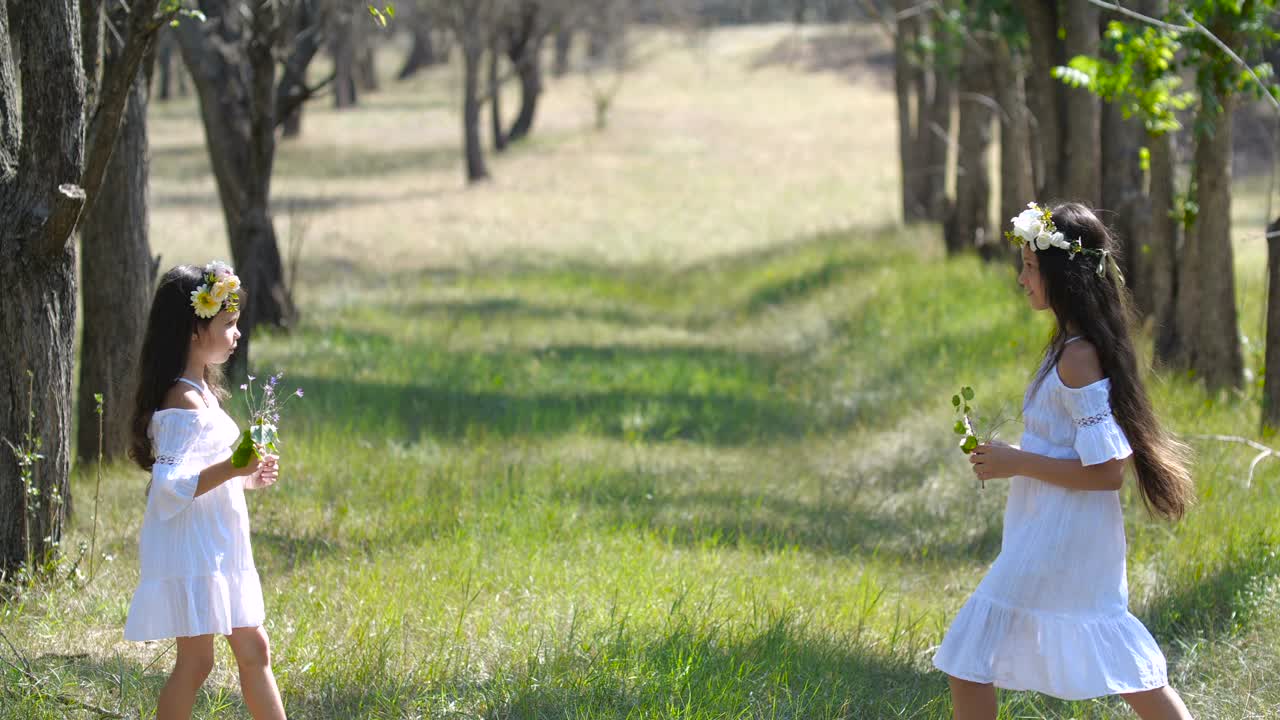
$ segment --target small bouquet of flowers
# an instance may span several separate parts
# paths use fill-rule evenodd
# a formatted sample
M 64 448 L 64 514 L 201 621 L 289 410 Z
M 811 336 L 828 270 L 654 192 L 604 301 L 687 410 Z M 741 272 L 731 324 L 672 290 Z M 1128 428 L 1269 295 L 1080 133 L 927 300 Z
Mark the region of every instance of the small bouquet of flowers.
M 966 454 L 970 453 L 981 444 L 993 442 L 998 436 L 999 429 L 1009 421 L 1002 412 L 985 422 L 974 410 L 970 403 L 974 401 L 975 393 L 971 387 L 965 386 L 950 399 L 958 417 L 953 427 L 953 432 L 961 437 L 959 448 Z M 974 426 L 982 423 L 986 428 L 980 433 Z M 985 489 L 985 482 L 980 484 Z
M 298 388 L 282 397 L 277 388 L 283 373 L 279 373 L 270 376 L 262 386 L 261 396 L 255 395 L 253 385 L 256 376 L 248 375 L 248 382 L 239 386 L 244 392 L 250 415 L 250 427 L 243 432 L 231 459 L 232 465 L 238 468 L 246 467 L 252 455 L 260 459 L 266 454 L 278 454 L 279 433 L 278 426 L 281 411 L 288 401 L 296 397 L 301 398 L 304 394 L 302 389 Z

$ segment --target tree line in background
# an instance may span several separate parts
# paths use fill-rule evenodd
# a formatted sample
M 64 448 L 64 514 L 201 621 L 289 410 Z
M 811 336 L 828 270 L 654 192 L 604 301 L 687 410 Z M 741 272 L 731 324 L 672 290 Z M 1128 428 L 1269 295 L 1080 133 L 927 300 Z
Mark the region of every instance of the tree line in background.
M 278 143 L 303 132 L 306 103 L 326 95 L 341 109 L 378 90 L 375 49 L 395 31 L 408 37 L 398 79 L 453 58 L 462 64 L 460 144 L 468 183 L 489 177 L 485 148 L 497 153 L 535 132 L 538 104 L 552 77 L 579 70 L 591 82 L 596 124 L 603 128 L 623 75 L 639 56 L 632 26 L 642 22 L 690 29 L 720 23 L 878 18 L 894 40 L 905 220 L 941 222 L 949 250 L 994 253 L 1000 228 L 987 215 L 994 174 L 1000 173 L 1000 217 L 1012 217 L 1029 198 L 1073 197 L 1117 211 L 1129 250 L 1126 268 L 1142 308 L 1158 321 L 1157 356 L 1171 366 L 1193 370 L 1212 387 L 1236 387 L 1243 376 L 1229 242 L 1231 114 L 1239 99 L 1259 86 L 1243 79 L 1242 63 L 1269 77 L 1259 60 L 1272 31 L 1275 0 L 1135 0 L 1125 6 L 1166 22 L 1159 27 L 1082 0 L 409 0 L 379 4 L 353 0 L 51 0 L 0 4 L 0 281 L 11 301 L 0 316 L 0 433 L 14 451 L 0 450 L 0 576 L 55 550 L 70 503 L 68 480 L 73 446 L 82 459 L 99 451 L 95 394 L 104 397 L 102 454 L 110 460 L 125 455 L 137 354 L 158 266 L 148 242 L 147 107 L 185 91 L 196 95 L 233 260 L 253 296 L 241 320 L 243 335 L 232 373 L 244 373 L 255 327 L 290 327 L 298 319 L 274 227 L 270 182 Z M 1280 360 L 1270 361 L 1280 330 L 1268 328 L 1267 398 L 1280 394 Z M 1195 128 L 1191 162 L 1177 159 L 1174 137 L 1182 122 Z M 81 325 L 79 398 L 72 399 L 77 325 Z M 518 86 L 518 109 L 502 111 L 500 87 Z M 999 133 L 999 167 L 988 167 L 987 156 Z M 1272 238 L 1270 274 L 1280 274 L 1280 255 Z M 332 61 L 324 78 L 311 65 L 323 54 Z M 1242 57 L 1230 58 L 1209 37 L 1222 39 Z M 1267 423 L 1280 411 L 1279 398 L 1267 402 Z M 1272 282 L 1271 306 L 1280 305 L 1280 282 Z M 1184 92 L 1177 81 L 1193 72 L 1196 80 Z
M 905 220 L 940 222 L 949 254 L 977 249 L 985 258 L 1006 257 L 1001 232 L 1030 198 L 1078 200 L 1104 209 L 1124 248 L 1124 271 L 1140 312 L 1153 320 L 1155 358 L 1162 366 L 1191 373 L 1212 389 L 1239 388 L 1245 380 L 1236 297 L 1231 229 L 1233 115 L 1252 97 L 1272 106 L 1278 94 L 1271 66 L 1279 21 L 1275 0 L 1131 0 L 1127 2 L 1019 0 L 894 0 L 870 3 L 893 38 L 900 147 L 902 213 Z M 1263 427 L 1280 425 L 1280 237 L 1269 235 L 1269 286 Z M 993 224 L 989 208 L 997 203 L 1001 222 Z M 1280 121 L 1280 104 L 1273 105 L 1270 123 Z M 999 179 L 999 198 L 991 198 L 994 178 Z M 996 168 L 988 161 L 997 142 Z M 1181 158 L 1180 144 L 1192 146 Z
M 463 141 L 467 181 L 488 177 L 481 139 L 483 107 L 491 108 L 492 149 L 499 152 L 533 133 L 547 63 L 553 75 L 626 71 L 630 23 L 671 18 L 679 0 L 410 0 L 376 5 L 356 0 L 50 0 L 0 4 L 0 281 L 8 297 L 0 322 L 0 437 L 7 445 L 0 453 L 0 579 L 34 559 L 53 558 L 71 502 L 69 479 L 73 447 L 80 458 L 123 458 L 127 449 L 137 354 L 159 265 L 149 246 L 147 109 L 154 91 L 161 101 L 185 91 L 196 95 L 233 261 L 253 295 L 240 320 L 243 337 L 231 372 L 243 375 L 254 330 L 261 325 L 289 328 L 297 318 L 277 239 L 271 204 L 272 169 L 279 141 L 302 133 L 305 103 L 327 94 L 338 108 L 356 106 L 362 93 L 377 91 L 374 48 L 394 31 L 409 34 L 400 79 L 457 55 L 463 60 Z M 509 121 L 500 108 L 500 86 L 517 83 L 520 106 Z M 597 124 L 603 124 L 615 82 L 597 92 Z M 81 326 L 79 398 L 72 402 L 77 326 Z M 320 79 L 310 66 L 322 53 L 330 56 L 332 71 Z

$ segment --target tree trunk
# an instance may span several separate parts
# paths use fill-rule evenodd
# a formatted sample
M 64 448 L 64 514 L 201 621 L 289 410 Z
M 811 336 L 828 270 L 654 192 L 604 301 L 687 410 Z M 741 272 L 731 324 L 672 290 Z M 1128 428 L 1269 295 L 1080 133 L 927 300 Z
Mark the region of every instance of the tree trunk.
M 951 69 L 935 66 L 932 72 L 933 86 L 927 109 L 927 121 L 921 132 L 921 145 L 927 154 L 922 166 L 927 178 L 926 193 L 923 199 L 926 207 L 927 219 L 943 223 L 950 214 L 951 202 L 947 194 L 947 184 L 950 154 L 953 146 L 955 93 L 954 82 Z
M 1267 245 L 1268 249 L 1267 270 L 1267 281 L 1268 289 L 1266 317 L 1267 321 L 1265 359 L 1264 389 L 1261 424 L 1264 431 L 1280 427 L 1280 218 L 1268 225 Z
M 988 156 L 993 131 L 992 84 L 992 70 L 988 57 L 988 44 L 970 40 L 959 76 L 959 124 L 956 193 L 955 207 L 944 229 L 946 245 L 949 255 L 977 248 L 986 256 L 994 251 L 993 235 L 989 215 L 991 184 Z
M 1101 100 L 1087 88 L 1072 88 L 1061 86 L 1063 103 L 1060 117 L 1065 119 L 1064 163 L 1063 186 L 1067 198 L 1085 203 L 1091 207 L 1097 206 L 1101 195 Z M 1100 38 L 1100 19 L 1098 7 L 1088 2 L 1066 2 L 1064 22 L 1066 31 L 1064 43 L 1065 57 L 1070 58 L 1082 55 L 1092 57 L 1098 57 Z
M 1135 252 L 1139 254 L 1139 283 L 1146 284 L 1146 289 L 1139 287 L 1139 307 L 1155 318 L 1154 339 L 1155 363 L 1162 365 L 1173 365 L 1177 339 L 1177 304 L 1176 300 L 1178 257 L 1181 250 L 1181 224 L 1173 219 L 1176 171 L 1177 164 L 1173 137 L 1167 134 L 1158 136 L 1147 135 L 1145 140 L 1150 160 L 1148 172 L 1146 233 Z M 1164 17 L 1168 10 L 1168 0 L 1139 0 L 1136 10 L 1151 17 Z
M 1183 253 L 1179 260 L 1178 306 L 1179 310 L 1179 364 L 1204 380 L 1209 388 L 1239 387 L 1243 374 L 1235 298 L 1233 251 L 1231 240 L 1231 181 L 1233 96 L 1226 95 L 1221 99 L 1221 112 L 1211 119 L 1212 128 L 1198 131 L 1195 144 L 1194 171 L 1198 212 L 1187 235 Z
M 316 2 L 304 1 L 296 3 L 289 19 L 290 33 L 294 39 L 292 51 L 282 66 L 282 73 L 276 94 L 276 116 L 283 129 L 282 135 L 286 138 L 298 137 L 301 133 L 303 105 L 313 92 L 305 83 L 310 64 L 319 51 L 323 37 L 324 16 Z
M 518 23 L 513 31 L 507 34 L 507 55 L 520 80 L 520 107 L 517 117 L 507 135 L 507 141 L 513 142 L 523 139 L 531 131 L 542 89 L 541 68 L 541 58 L 543 43 L 547 32 L 542 11 L 536 2 L 529 2 L 522 5 Z
M 174 67 L 173 57 L 176 42 L 170 29 L 165 28 L 160 30 L 158 39 L 157 58 L 158 75 L 156 99 L 162 102 L 167 102 L 172 98 Z
M 401 80 L 409 78 L 419 70 L 436 62 L 430 23 L 427 14 L 422 12 L 415 12 L 407 21 L 412 35 L 411 48 L 397 76 Z
M 552 70 L 553 76 L 557 78 L 565 76 L 568 72 L 572 47 L 573 33 L 570 28 L 563 26 L 556 30 L 554 37 L 554 56 Z
M 356 47 L 353 26 L 355 21 L 350 10 L 339 10 L 334 13 L 331 28 L 330 49 L 334 65 L 333 93 L 334 99 L 334 107 L 339 109 L 353 107 L 358 103 L 358 97 L 356 79 Z
M 897 110 L 901 200 L 903 222 L 910 223 L 924 219 L 926 214 L 923 202 L 918 193 L 921 183 L 917 176 L 919 164 L 917 158 L 919 145 L 916 128 L 913 122 L 913 104 L 920 102 L 921 98 L 914 98 L 916 70 L 912 65 L 911 49 L 917 38 L 916 21 L 914 15 L 897 21 L 894 39 L 894 75 Z M 913 0 L 896 0 L 895 7 L 901 12 L 910 8 Z
M 491 128 L 493 139 L 493 149 L 497 152 L 504 152 L 507 144 L 501 110 L 501 89 L 499 77 L 499 65 L 502 54 L 495 43 L 489 54 L 488 75 L 488 87 L 491 115 Z
M 123 458 L 128 450 L 139 352 L 154 284 L 154 268 L 148 238 L 148 141 L 146 117 L 149 92 L 145 69 L 139 69 L 135 74 L 122 125 L 97 198 L 83 218 L 81 226 L 81 265 L 83 318 L 78 399 L 77 458 L 91 461 L 98 453 L 98 419 L 94 394 L 104 397 L 102 452 L 107 459 Z M 107 50 L 103 76 L 123 71 L 118 51 Z M 122 12 L 111 13 L 118 26 L 123 24 Z
M 354 23 L 356 28 L 355 32 L 356 54 L 356 77 L 360 89 L 366 92 L 376 92 L 379 88 L 379 83 L 376 66 L 376 42 L 377 36 L 371 32 L 374 28 L 366 21 Z
M 480 65 L 483 59 L 483 46 L 475 38 L 463 40 L 464 60 L 464 102 L 463 125 L 467 180 L 472 183 L 487 179 L 489 175 L 481 148 L 480 125 L 481 108 L 479 100 L 479 85 Z
M 1020 58 L 1014 55 L 1006 39 L 1000 38 L 994 40 L 997 101 L 1000 107 L 1000 167 L 1001 191 L 998 236 L 1001 228 L 1024 209 L 1034 196 L 1030 141 L 1024 81 Z M 1016 260 L 1021 265 L 1021 257 Z
M 239 322 L 242 335 L 232 367 L 233 374 L 244 370 L 253 331 L 259 323 L 288 328 L 296 319 L 296 312 L 283 276 L 283 268 L 270 214 L 270 184 L 275 148 L 274 136 L 276 97 L 274 61 L 268 39 L 272 20 L 269 2 L 258 6 L 258 14 L 246 20 L 222 12 L 221 2 L 205 0 L 206 15 L 221 22 L 182 23 L 179 30 L 182 52 L 197 87 L 209 154 L 223 210 L 234 263 L 248 293 Z
M 1143 175 L 1139 153 L 1147 134 L 1136 118 L 1125 119 L 1120 107 L 1112 102 L 1103 107 L 1102 157 L 1108 158 L 1101 168 L 1102 195 L 1100 207 L 1113 214 L 1110 224 L 1121 248 L 1120 264 L 1139 311 L 1144 314 L 1150 311 L 1148 264 L 1141 248 L 1149 236 L 1150 214 L 1149 201 L 1143 191 Z
M 521 102 L 518 115 L 508 134 L 508 140 L 513 142 L 527 137 L 532 129 L 539 101 L 543 88 L 539 57 L 541 52 L 541 42 L 539 41 L 516 62 L 516 69 L 520 79 Z
M 1178 345 L 1177 287 L 1181 251 L 1181 225 L 1172 216 L 1174 206 L 1176 162 L 1173 138 L 1168 133 L 1160 136 L 1149 136 L 1147 142 L 1150 154 L 1149 227 L 1145 242 L 1150 250 L 1140 251 L 1149 270 L 1145 276 L 1149 283 L 1148 297 L 1151 311 L 1155 318 L 1155 360 L 1160 365 L 1175 365 Z
M 0 576 L 16 570 L 30 555 L 40 561 L 57 547 L 68 509 L 72 380 L 76 318 L 76 250 L 69 240 L 85 198 L 79 188 L 85 166 L 85 90 L 79 5 L 72 0 L 45 0 L 41 2 L 0 3 L 0 286 L 8 299 L 0 320 L 0 439 L 25 447 L 28 433 L 44 457 L 33 465 L 36 498 L 25 495 L 19 464 L 7 445 L 0 449 Z
M 1062 171 L 1063 131 L 1060 109 L 1063 105 L 1062 96 L 1065 90 L 1061 83 L 1050 74 L 1054 66 L 1062 64 L 1061 44 L 1058 38 L 1058 16 L 1056 3 L 1043 0 L 1018 0 L 1017 6 L 1021 10 L 1027 26 L 1030 43 L 1030 69 L 1025 80 L 1029 111 L 1029 125 L 1033 141 L 1035 166 L 1034 175 L 1037 196 L 1046 202 L 1061 195 L 1063 186 L 1061 180 Z

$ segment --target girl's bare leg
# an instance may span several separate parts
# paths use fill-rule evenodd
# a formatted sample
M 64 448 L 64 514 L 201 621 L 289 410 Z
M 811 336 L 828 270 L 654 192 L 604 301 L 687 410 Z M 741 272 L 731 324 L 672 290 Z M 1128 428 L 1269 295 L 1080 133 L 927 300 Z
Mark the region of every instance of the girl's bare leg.
M 238 665 L 242 694 L 251 716 L 256 720 L 286 720 L 282 702 L 270 664 L 270 651 L 268 638 L 263 627 L 249 628 L 234 628 L 228 640 Z
M 954 720 L 994 720 L 997 716 L 997 700 L 994 686 L 989 683 L 977 683 L 948 676 L 952 695 L 954 715 Z
M 192 637 L 181 637 L 176 639 L 177 656 L 174 668 L 159 696 L 156 720 L 189 720 L 200 688 L 214 667 L 214 643 L 212 634 Z
M 1123 698 L 1143 720 L 1194 720 L 1179 695 L 1167 685 L 1158 689 L 1136 693 L 1122 695 Z

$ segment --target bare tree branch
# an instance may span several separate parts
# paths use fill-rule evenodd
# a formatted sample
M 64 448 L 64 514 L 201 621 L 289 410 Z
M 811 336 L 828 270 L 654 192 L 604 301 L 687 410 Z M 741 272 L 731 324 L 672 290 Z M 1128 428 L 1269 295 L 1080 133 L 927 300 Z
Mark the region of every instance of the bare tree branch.
M 1217 435 L 1193 435 L 1188 436 L 1195 439 L 1212 440 L 1231 443 L 1244 444 L 1260 452 L 1251 462 L 1246 482 L 1246 487 L 1251 487 L 1255 470 L 1260 461 L 1270 456 L 1280 456 L 1280 452 L 1262 444 L 1239 436 Z
M 1280 102 L 1271 92 L 1252 67 L 1220 39 L 1195 19 L 1185 8 L 1181 11 L 1183 16 L 1190 24 L 1184 26 L 1170 23 L 1142 14 L 1106 0 L 1087 0 L 1091 3 L 1099 7 L 1117 12 L 1134 19 L 1167 30 L 1181 32 L 1195 32 L 1205 37 L 1228 56 L 1231 60 L 1244 69 L 1253 78 L 1276 112 L 1280 115 Z

